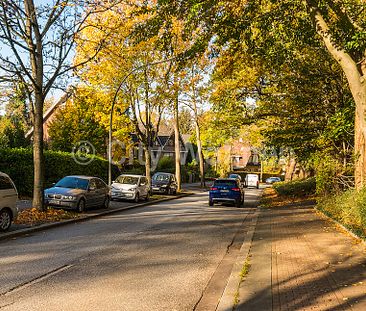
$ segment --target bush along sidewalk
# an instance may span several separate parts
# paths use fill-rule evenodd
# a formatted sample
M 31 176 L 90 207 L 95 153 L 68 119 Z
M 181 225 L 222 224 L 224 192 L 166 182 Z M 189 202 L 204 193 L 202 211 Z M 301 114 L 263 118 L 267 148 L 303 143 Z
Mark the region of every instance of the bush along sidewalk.
M 261 199 L 261 206 L 269 208 L 274 207 L 284 206 L 289 204 L 312 201 L 315 205 L 315 201 L 316 185 L 315 178 L 308 178 L 310 179 L 299 180 L 287 182 L 278 182 L 273 184 L 273 187 L 266 188 Z
M 342 193 L 325 197 L 319 198 L 318 201 L 317 209 L 322 212 L 329 217 L 335 220 L 344 226 L 352 232 L 364 240 L 366 237 L 366 187 L 360 190 L 350 189 Z
M 302 197 L 312 195 L 314 195 L 316 191 L 316 179 L 315 177 L 311 177 L 311 178 L 292 181 L 286 182 L 278 182 L 273 184 L 273 187 L 278 194 L 283 196 Z
M 316 196 L 316 186 L 315 178 L 300 180 L 289 182 L 274 183 L 273 188 L 266 189 L 262 199 L 262 207 L 273 207 L 284 206 L 295 203 L 300 205 L 303 202 L 311 200 L 318 211 L 334 220 L 351 232 L 362 239 L 366 240 L 366 187 L 360 190 L 350 189 L 343 192 L 338 192 L 321 196 Z

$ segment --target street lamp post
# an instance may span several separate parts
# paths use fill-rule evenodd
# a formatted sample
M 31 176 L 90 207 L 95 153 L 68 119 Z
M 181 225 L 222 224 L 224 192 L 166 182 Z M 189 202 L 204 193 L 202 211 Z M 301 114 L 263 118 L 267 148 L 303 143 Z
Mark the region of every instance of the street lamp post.
M 113 117 L 114 109 L 116 102 L 117 96 L 122 87 L 122 86 L 125 82 L 135 71 L 148 67 L 168 62 L 176 59 L 178 57 L 173 57 L 168 59 L 154 62 L 142 65 L 133 69 L 124 76 L 124 77 L 119 84 L 114 95 L 113 100 L 111 106 L 110 114 L 109 131 L 109 135 L 108 156 L 108 162 L 109 160 L 108 169 L 108 185 L 110 186 L 112 183 L 112 139 L 113 139 L 112 135 Z M 128 110 L 126 109 L 124 113 Z

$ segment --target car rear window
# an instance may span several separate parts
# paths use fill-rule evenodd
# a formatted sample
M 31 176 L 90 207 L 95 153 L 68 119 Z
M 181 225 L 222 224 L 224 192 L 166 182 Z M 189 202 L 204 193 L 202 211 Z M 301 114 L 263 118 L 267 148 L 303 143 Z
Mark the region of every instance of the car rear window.
M 250 178 L 259 178 L 258 175 L 254 174 L 248 174 L 247 177 Z
M 237 182 L 234 180 L 217 180 L 214 182 L 214 186 L 237 186 Z

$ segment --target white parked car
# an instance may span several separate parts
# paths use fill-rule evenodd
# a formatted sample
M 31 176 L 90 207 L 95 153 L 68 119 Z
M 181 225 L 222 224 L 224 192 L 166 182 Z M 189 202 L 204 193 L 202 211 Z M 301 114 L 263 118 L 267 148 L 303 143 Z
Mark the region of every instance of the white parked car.
M 131 175 L 123 174 L 118 177 L 112 184 L 111 189 L 111 200 L 122 199 L 133 200 L 137 203 L 143 197 L 146 201 L 149 199 L 150 191 L 150 187 L 146 177 L 141 175 Z
M 259 186 L 259 176 L 256 174 L 247 174 L 245 178 L 245 186 L 248 187 L 256 187 L 258 190 Z
M 18 208 L 17 210 L 16 203 L 18 198 L 18 194 L 15 185 L 7 174 L 0 172 L 0 231 L 4 231 L 8 230 L 13 220 L 17 217 L 18 213 Z

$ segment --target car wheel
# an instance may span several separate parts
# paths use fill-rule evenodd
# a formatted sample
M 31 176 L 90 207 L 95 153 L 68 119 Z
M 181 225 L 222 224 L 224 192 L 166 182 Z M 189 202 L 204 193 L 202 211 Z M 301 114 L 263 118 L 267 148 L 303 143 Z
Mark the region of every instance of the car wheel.
M 86 203 L 84 199 L 80 199 L 77 206 L 77 211 L 81 213 L 86 211 Z
M 213 206 L 214 204 L 215 203 L 211 200 L 209 200 L 209 206 Z
M 236 207 L 241 207 L 242 205 L 242 199 L 241 198 L 236 202 L 235 206 L 236 204 Z
M 109 208 L 110 203 L 110 199 L 109 196 L 107 196 L 104 201 L 103 206 L 103 208 L 107 208 L 105 209 Z
M 7 231 L 9 228 L 11 224 L 12 216 L 10 211 L 6 209 L 5 209 L 0 212 L 0 231 Z
M 134 201 L 137 203 L 139 202 L 139 193 L 136 193 Z
M 147 192 L 145 199 L 145 201 L 148 201 L 150 196 L 149 192 Z

